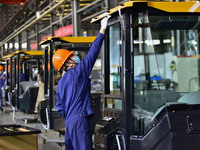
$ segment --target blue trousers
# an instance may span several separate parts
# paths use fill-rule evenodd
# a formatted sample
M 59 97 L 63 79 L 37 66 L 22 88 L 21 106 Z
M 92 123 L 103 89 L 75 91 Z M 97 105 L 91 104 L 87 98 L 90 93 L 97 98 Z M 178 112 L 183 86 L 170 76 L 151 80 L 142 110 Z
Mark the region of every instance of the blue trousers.
M 70 121 L 66 124 L 65 139 L 65 150 L 92 150 L 92 136 L 90 127 L 89 123 L 88 118 L 81 118 L 76 120 L 69 119 L 72 121 Z
M 0 109 L 3 105 L 3 93 L 1 85 L 0 87 L 0 98 L 1 102 L 0 105 Z

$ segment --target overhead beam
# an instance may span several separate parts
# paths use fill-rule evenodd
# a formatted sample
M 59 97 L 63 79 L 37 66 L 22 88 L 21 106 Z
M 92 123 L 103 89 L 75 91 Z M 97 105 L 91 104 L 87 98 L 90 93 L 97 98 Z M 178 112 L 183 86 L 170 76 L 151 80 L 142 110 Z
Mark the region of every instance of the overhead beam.
M 34 24 L 38 21 L 40 20 L 46 15 L 50 13 L 56 8 L 61 5 L 64 1 L 65 0 L 61 0 L 61 1 L 57 3 L 57 4 L 50 8 L 42 14 L 41 15 L 40 17 L 35 19 L 24 27 L 17 32 L 15 32 L 9 36 L 4 40 L 0 43 L 0 47 L 4 44 L 9 41 L 16 36 L 25 30 L 29 27 Z

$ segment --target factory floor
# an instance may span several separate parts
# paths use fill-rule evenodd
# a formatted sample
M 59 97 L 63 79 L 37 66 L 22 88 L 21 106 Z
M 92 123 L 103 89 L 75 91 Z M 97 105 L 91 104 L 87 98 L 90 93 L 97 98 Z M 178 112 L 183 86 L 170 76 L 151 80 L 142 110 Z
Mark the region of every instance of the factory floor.
M 38 150 L 63 150 L 64 148 L 63 143 L 59 142 L 54 142 L 54 139 L 49 140 L 45 137 L 53 137 L 53 134 L 58 134 L 58 135 L 56 135 L 64 140 L 64 136 L 63 135 L 60 137 L 60 134 L 59 134 L 55 131 L 48 131 L 44 129 L 43 124 L 36 121 L 29 121 L 32 119 L 29 119 L 36 116 L 37 118 L 36 114 L 26 114 L 17 111 L 14 116 L 15 116 L 13 120 L 13 112 L 10 110 L 12 110 L 10 107 L 6 106 L 5 108 L 4 106 L 4 111 L 0 111 L 0 125 L 6 125 L 15 124 L 30 127 L 41 130 L 42 133 L 40 134 L 38 134 Z M 26 119 L 23 118 L 28 118 L 28 120 Z M 45 140 L 46 138 L 47 140 Z M 56 139 L 55 141 L 57 141 Z

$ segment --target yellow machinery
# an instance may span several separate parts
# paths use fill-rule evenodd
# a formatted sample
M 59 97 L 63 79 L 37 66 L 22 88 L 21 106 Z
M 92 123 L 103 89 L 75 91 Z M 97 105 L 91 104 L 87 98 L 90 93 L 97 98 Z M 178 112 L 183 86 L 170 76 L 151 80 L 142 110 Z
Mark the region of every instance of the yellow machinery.
M 104 90 L 103 94 L 104 108 L 104 116 L 101 121 L 96 126 L 94 140 L 95 149 L 107 149 L 168 150 L 175 150 L 179 149 L 183 150 L 192 149 L 198 150 L 200 145 L 198 142 L 193 142 L 200 140 L 199 119 L 200 111 L 199 100 L 199 54 L 200 50 L 199 46 L 200 12 L 200 5 L 199 1 L 183 2 L 165 2 L 143 1 L 128 1 L 92 19 L 92 23 L 98 22 L 104 17 L 108 15 L 112 16 L 109 20 L 105 43 L 105 49 L 103 53 L 103 58 Z M 188 92 L 191 96 L 188 98 Z
M 41 133 L 40 132 L 40 130 L 27 127 L 19 125 L 1 125 L 0 128 L 1 133 L 0 134 L 0 149 L 4 149 L 11 150 L 15 149 L 16 150 L 28 150 L 26 149 L 33 150 L 37 150 L 38 148 L 38 142 L 37 134 Z
M 6 67 L 5 67 L 7 78 L 6 82 L 5 91 L 6 102 L 12 106 L 13 114 L 13 118 L 14 120 L 16 107 L 18 111 L 19 110 L 30 113 L 33 113 L 35 107 L 35 103 L 37 96 L 37 92 L 38 88 L 34 87 L 34 92 L 33 92 L 29 90 L 32 94 L 28 93 L 26 94 L 26 98 L 23 96 L 20 97 L 20 91 L 22 91 L 20 86 L 21 78 L 20 80 L 21 73 L 29 72 L 30 76 L 26 79 L 29 80 L 29 79 L 34 80 L 32 76 L 32 64 L 36 68 L 40 69 L 40 62 L 42 58 L 43 60 L 44 52 L 42 51 L 16 51 L 9 55 L 3 57 L 6 61 Z M 25 68 L 25 63 L 30 64 L 31 66 Z M 23 103 L 19 102 L 19 101 L 23 100 L 24 101 Z M 10 68 L 7 67 L 10 66 Z

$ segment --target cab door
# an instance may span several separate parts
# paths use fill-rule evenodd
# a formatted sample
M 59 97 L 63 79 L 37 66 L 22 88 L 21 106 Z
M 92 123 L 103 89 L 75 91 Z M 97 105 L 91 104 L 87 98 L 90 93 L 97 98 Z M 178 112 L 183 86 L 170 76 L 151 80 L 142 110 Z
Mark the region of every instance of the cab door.
M 125 28 L 125 26 L 130 26 L 130 19 L 129 14 L 125 12 L 122 17 L 118 17 L 118 18 L 114 20 L 110 20 L 106 37 L 105 43 L 105 47 L 104 56 L 105 60 L 103 60 L 104 68 L 104 91 L 103 95 L 104 105 L 104 116 L 114 117 L 118 119 L 122 133 L 122 136 L 124 136 L 126 142 L 122 143 L 129 149 L 129 144 L 131 121 L 131 84 L 132 80 L 131 73 L 131 55 L 130 32 L 130 28 Z

